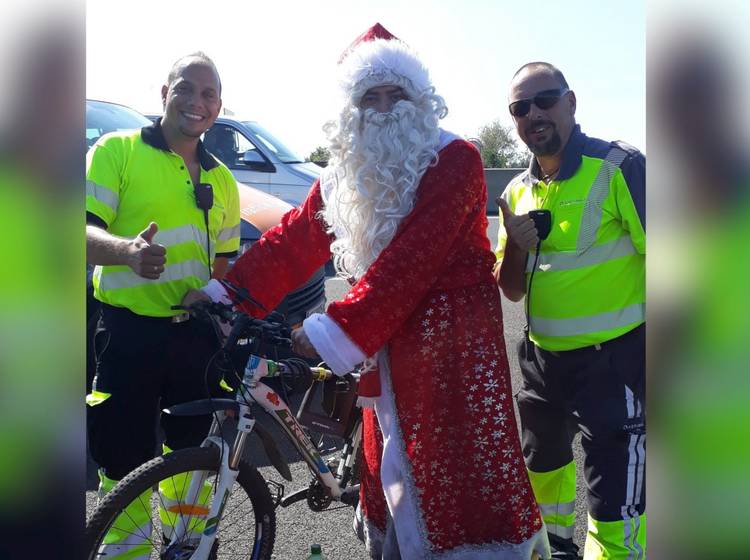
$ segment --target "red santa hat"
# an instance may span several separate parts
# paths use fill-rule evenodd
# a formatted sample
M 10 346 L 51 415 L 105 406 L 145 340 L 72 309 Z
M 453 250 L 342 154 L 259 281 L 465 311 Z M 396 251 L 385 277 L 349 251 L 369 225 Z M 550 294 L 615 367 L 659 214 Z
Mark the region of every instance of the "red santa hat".
M 340 84 L 343 92 L 348 99 L 356 104 L 367 90 L 373 87 L 388 85 L 400 86 L 412 100 L 433 87 L 427 69 L 410 47 L 391 33 L 380 24 L 376 24 L 360 35 L 344 52 L 339 60 Z

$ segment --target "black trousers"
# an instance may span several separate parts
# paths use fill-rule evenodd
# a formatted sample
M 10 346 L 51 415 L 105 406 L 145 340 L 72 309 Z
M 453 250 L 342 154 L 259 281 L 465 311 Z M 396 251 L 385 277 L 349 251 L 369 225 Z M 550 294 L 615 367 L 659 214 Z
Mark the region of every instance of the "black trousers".
M 525 340 L 519 346 L 519 360 L 523 377 L 523 386 L 517 397 L 522 430 L 522 447 L 527 466 L 533 472 L 547 472 L 560 468 L 573 461 L 572 442 L 577 432 L 581 431 L 588 509 L 593 518 L 600 521 L 618 521 L 623 519 L 623 508 L 631 507 L 643 515 L 645 503 L 645 324 L 613 340 L 603 343 L 600 349 L 593 347 L 558 353 L 548 352 L 533 345 L 534 355 L 528 356 Z
M 160 414 L 161 409 L 183 402 L 227 394 L 218 387 L 219 375 L 213 366 L 206 375 L 208 362 L 219 347 L 211 327 L 194 319 L 181 323 L 173 323 L 168 319 L 139 316 L 125 309 L 103 305 L 99 328 L 95 338 L 97 366 L 93 390 L 112 394 L 105 401 L 88 409 L 88 432 L 90 453 L 108 478 L 117 480 L 155 456 L 158 442 L 158 423 L 161 415 L 161 423 L 169 448 L 176 449 L 197 445 L 206 437 L 211 421 L 211 416 L 180 417 Z

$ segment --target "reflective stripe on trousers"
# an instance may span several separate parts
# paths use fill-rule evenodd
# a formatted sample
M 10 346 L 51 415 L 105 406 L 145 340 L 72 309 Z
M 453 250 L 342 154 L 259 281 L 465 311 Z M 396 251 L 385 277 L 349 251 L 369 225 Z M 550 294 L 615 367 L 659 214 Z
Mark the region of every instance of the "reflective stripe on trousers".
M 210 507 L 211 497 L 213 493 L 213 485 L 208 481 L 204 480 L 201 486 L 198 500 L 191 504 L 186 503 L 186 496 L 189 490 L 190 484 L 194 477 L 198 476 L 205 480 L 206 473 L 197 471 L 192 473 L 181 473 L 159 483 L 160 502 L 159 513 L 163 531 L 166 538 L 171 539 L 180 519 L 185 519 L 187 524 L 186 528 L 190 534 L 184 536 L 183 539 L 189 539 L 199 535 L 203 532 Z
M 123 512 L 117 517 L 105 535 L 98 552 L 102 558 L 122 560 L 149 559 L 152 548 L 151 540 L 153 528 L 151 517 L 151 490 L 147 490 L 127 506 Z M 100 471 L 99 495 L 100 499 L 114 487 L 117 481 L 108 478 Z
M 588 515 L 588 529 L 584 552 L 584 560 L 642 560 L 646 558 L 645 552 L 646 546 L 646 514 L 640 515 L 632 508 L 624 514 L 626 518 L 621 521 L 605 522 L 596 520 Z
M 576 475 L 576 467 L 573 461 L 562 467 L 548 472 L 542 472 L 528 471 L 530 482 L 548 532 L 566 539 L 572 538 L 575 519 Z
M 124 511 L 118 518 L 113 526 L 105 536 L 104 543 L 100 547 L 97 553 L 100 557 L 115 560 L 149 560 L 153 548 L 151 537 L 153 528 L 150 519 L 147 524 L 139 527 L 132 526 L 126 527 L 126 515 Z M 121 530 L 114 529 L 116 527 L 121 528 Z

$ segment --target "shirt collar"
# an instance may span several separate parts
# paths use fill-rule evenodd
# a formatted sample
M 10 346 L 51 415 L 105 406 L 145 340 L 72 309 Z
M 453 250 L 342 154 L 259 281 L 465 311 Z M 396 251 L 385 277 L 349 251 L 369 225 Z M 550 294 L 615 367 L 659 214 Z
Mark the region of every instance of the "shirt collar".
M 163 133 L 161 126 L 161 117 L 152 124 L 141 128 L 141 139 L 150 146 L 163 151 L 171 152 Z M 208 171 L 220 165 L 215 159 L 205 148 L 202 141 L 198 140 L 198 155 L 201 166 L 204 170 Z
M 576 125 L 573 130 L 563 151 L 560 169 L 555 179 L 559 181 L 568 179 L 574 175 L 581 163 L 583 151 L 587 136 L 581 132 L 580 125 Z M 532 156 L 528 169 L 527 178 L 531 184 L 539 183 L 540 171 L 536 158 Z

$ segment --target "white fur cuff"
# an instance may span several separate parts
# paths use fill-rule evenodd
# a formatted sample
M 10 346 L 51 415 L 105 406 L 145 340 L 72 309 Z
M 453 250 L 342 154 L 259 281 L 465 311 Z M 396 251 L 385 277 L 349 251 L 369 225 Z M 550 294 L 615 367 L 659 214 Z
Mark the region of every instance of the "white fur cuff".
M 325 314 L 316 313 L 304 320 L 303 327 L 306 334 L 320 356 L 336 375 L 342 376 L 352 371 L 356 365 L 364 361 L 366 357 L 357 345 L 352 342 L 343 330 L 335 321 Z

